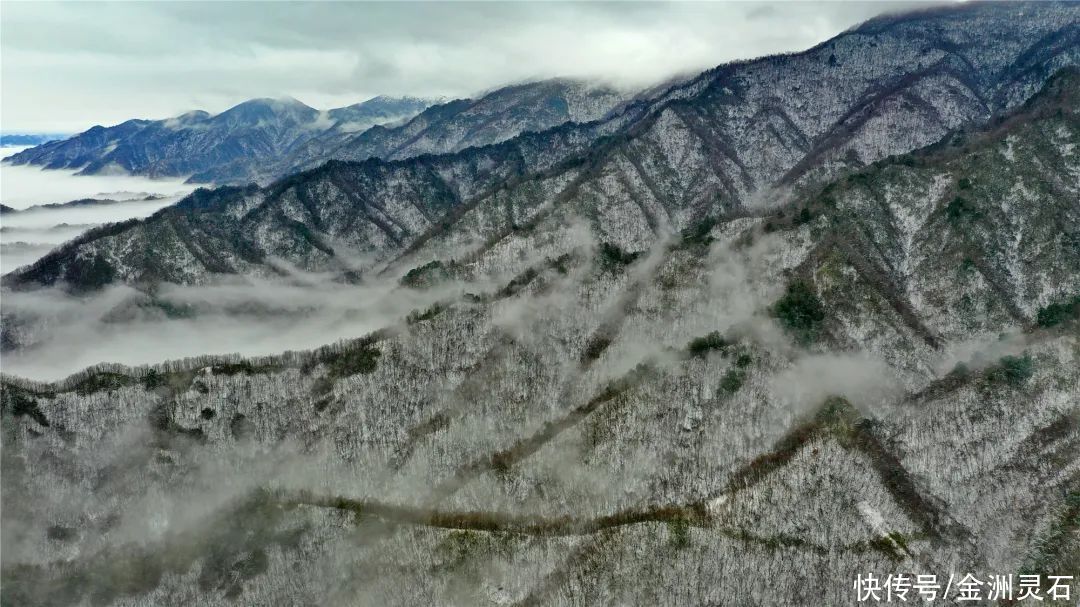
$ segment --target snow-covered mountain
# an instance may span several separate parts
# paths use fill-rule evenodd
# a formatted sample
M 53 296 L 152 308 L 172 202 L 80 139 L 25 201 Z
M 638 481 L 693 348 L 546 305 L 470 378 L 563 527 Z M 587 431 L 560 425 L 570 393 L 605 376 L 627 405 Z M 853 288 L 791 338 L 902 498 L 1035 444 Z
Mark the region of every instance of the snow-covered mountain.
M 196 111 L 165 121 L 129 121 L 108 129 L 97 127 L 67 140 L 39 146 L 12 156 L 9 162 L 55 168 L 78 168 L 88 174 L 119 169 L 136 174 L 189 177 L 193 183 L 246 184 L 255 181 L 266 183 L 281 176 L 319 165 L 330 159 L 405 158 L 425 154 L 450 152 L 507 140 L 528 131 L 540 131 L 571 121 L 584 122 L 599 119 L 632 95 L 609 87 L 570 79 L 554 79 L 504 87 L 485 94 L 476 99 L 460 99 L 432 106 L 432 100 L 380 97 L 358 104 L 321 113 L 294 100 L 252 100 L 216 116 Z
M 101 280 L 134 283 L 207 281 L 215 273 L 274 274 L 265 259 L 283 259 L 308 270 L 343 269 L 342 258 L 363 255 L 372 270 L 421 250 L 436 256 L 459 256 L 552 214 L 579 214 L 601 239 L 616 242 L 627 251 L 642 251 L 662 233 L 677 232 L 703 220 L 757 212 L 830 177 L 935 142 L 951 130 L 1024 102 L 1057 68 L 1080 63 L 1080 7 L 1074 4 L 990 4 L 929 10 L 899 18 L 875 20 L 802 53 L 721 66 L 650 99 L 630 102 L 599 121 L 566 123 L 540 133 L 525 133 L 501 143 L 397 161 L 331 162 L 264 187 L 205 190 L 145 221 L 90 234 L 42 259 L 37 265 L 5 279 L 8 284 L 76 284 L 89 267 Z
M 724 603 L 767 605 L 855 603 L 855 576 L 962 570 L 984 580 L 993 575 L 1067 575 L 1076 570 L 1080 389 L 1076 370 L 1080 316 L 1080 220 L 1075 203 L 1080 189 L 1080 73 L 1065 74 L 1021 111 L 925 150 L 870 166 L 769 217 L 727 219 L 659 243 L 639 257 L 551 223 L 513 236 L 474 257 L 404 275 L 400 292 L 423 291 L 455 279 L 463 290 L 406 314 L 374 334 L 312 351 L 257 358 L 203 357 L 137 369 L 104 365 L 51 384 L 3 379 L 4 600 L 16 604 L 127 604 L 242 603 L 558 605 Z
M 149 352 L 175 319 L 186 341 L 216 346 L 231 323 L 253 318 L 283 331 L 306 321 L 332 335 L 351 325 L 325 312 L 333 304 L 375 327 L 364 337 L 269 356 L 209 355 L 140 366 L 101 364 L 57 381 L 0 378 L 3 604 L 626 605 L 857 605 L 859 576 L 934 575 L 953 603 L 962 577 L 1039 575 L 1036 591 L 1046 600 L 1057 575 L 1073 597 L 1080 596 L 1080 94 L 1080 5 L 984 3 L 877 18 L 803 53 L 726 65 L 580 120 L 495 142 L 423 153 L 436 139 L 424 136 L 362 160 L 334 160 L 269 185 L 203 189 L 149 218 L 95 229 L 5 280 L 6 300 L 26 302 L 3 318 L 3 347 L 47 360 L 71 353 L 50 338 L 60 325 L 120 333 L 133 326 L 145 337 L 117 342 Z M 524 114 L 492 123 L 449 104 L 422 112 L 426 124 L 524 127 Z
M 500 88 L 473 99 L 459 99 L 430 107 L 405 124 L 371 129 L 351 136 L 322 136 L 309 142 L 267 169 L 261 175 L 264 181 L 302 170 L 316 167 L 330 159 L 363 161 L 369 158 L 404 159 L 426 154 L 442 154 L 501 142 L 531 131 L 541 131 L 570 122 L 587 122 L 603 118 L 616 107 L 630 99 L 631 95 L 606 86 L 569 79 L 552 79 Z
M 424 99 L 377 97 L 362 103 L 321 112 L 294 99 L 252 99 L 215 115 L 202 111 L 193 111 L 165 120 L 130 120 L 112 127 L 96 127 L 72 137 L 39 145 L 4 159 L 8 163 L 36 165 L 52 169 L 80 169 L 85 175 L 117 171 L 154 177 L 190 177 L 196 182 L 214 181 L 217 174 L 240 176 L 252 174 L 261 165 L 281 157 L 310 139 L 335 130 L 361 131 L 376 125 L 409 119 L 432 103 Z

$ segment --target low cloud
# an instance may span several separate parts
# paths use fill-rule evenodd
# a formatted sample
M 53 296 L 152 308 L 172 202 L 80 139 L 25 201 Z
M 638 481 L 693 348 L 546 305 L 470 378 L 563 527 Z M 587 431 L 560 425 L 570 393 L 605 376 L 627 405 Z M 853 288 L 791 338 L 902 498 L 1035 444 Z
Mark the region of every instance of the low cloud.
M 0 168 L 0 200 L 4 205 L 18 209 L 23 209 L 35 205 L 64 202 L 88 198 L 102 198 L 131 197 L 149 194 L 172 196 L 186 194 L 195 187 L 183 183 L 183 179 L 154 179 L 124 175 L 76 175 L 76 170 L 43 170 L 35 166 L 2 164 Z M 8 226 L 13 217 L 3 217 L 3 224 Z
M 791 367 L 778 374 L 771 382 L 771 391 L 779 401 L 800 411 L 808 411 L 819 405 L 829 396 L 842 396 L 865 413 L 878 410 L 892 401 L 902 392 L 902 387 L 894 372 L 886 363 L 867 354 L 853 355 L 820 354 L 805 356 L 795 361 Z
M 151 179 L 126 175 L 114 176 L 82 176 L 71 170 L 42 170 L 37 167 L 5 165 L 0 165 L 0 202 L 19 211 L 0 215 L 0 275 L 34 262 L 55 247 L 76 237 L 90 228 L 103 224 L 145 217 L 176 202 L 194 188 L 177 179 Z M 88 199 L 102 202 L 76 205 L 54 206 Z M 2 155 L 11 155 L 13 148 L 4 148 Z
M 945 375 L 960 365 L 964 365 L 970 370 L 983 369 L 996 363 L 1004 356 L 1021 354 L 1029 345 L 1030 339 L 1019 327 L 1006 332 L 982 335 L 963 341 L 949 343 L 936 365 L 936 372 L 940 375 Z
M 57 288 L 26 292 L 5 292 L 2 305 L 7 343 L 16 342 L 23 347 L 4 353 L 4 372 L 40 380 L 56 379 L 101 362 L 140 365 L 207 354 L 269 355 L 285 351 L 311 349 L 343 339 L 359 337 L 402 320 L 410 311 L 426 309 L 436 302 L 460 293 L 464 285 L 416 290 L 400 287 L 394 277 L 357 285 L 340 283 L 329 275 L 296 273 L 278 280 L 224 279 L 207 286 L 160 285 L 153 297 L 125 286 L 115 286 L 88 297 L 72 296 Z
M 687 2 L 535 3 L 282 3 L 265 12 L 241 3 L 15 4 L 5 7 L 3 23 L 4 121 L 8 128 L 84 130 L 95 124 L 115 124 L 130 118 L 163 118 L 198 108 L 216 112 L 249 98 L 291 95 L 318 109 L 351 104 L 380 94 L 465 97 L 490 88 L 529 79 L 563 76 L 603 79 L 621 86 L 641 87 L 738 59 L 805 49 L 879 13 L 913 5 L 900 2 L 850 3 L 776 3 L 766 10 L 759 4 Z

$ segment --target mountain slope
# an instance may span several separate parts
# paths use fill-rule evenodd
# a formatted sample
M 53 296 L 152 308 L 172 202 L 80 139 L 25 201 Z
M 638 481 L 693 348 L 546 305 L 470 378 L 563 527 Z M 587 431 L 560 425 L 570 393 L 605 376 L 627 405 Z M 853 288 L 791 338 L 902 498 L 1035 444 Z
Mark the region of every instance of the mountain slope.
M 833 176 L 936 141 L 949 130 L 1024 101 L 1057 67 L 1080 62 L 1080 8 L 1072 4 L 985 4 L 921 12 L 891 19 L 872 21 L 804 53 L 721 66 L 651 99 L 632 102 L 599 121 L 571 124 L 456 153 L 391 162 L 336 163 L 288 178 L 262 190 L 222 191 L 212 196 L 213 206 L 196 200 L 143 222 L 93 235 L 50 255 L 37 267 L 7 279 L 9 284 L 77 282 L 86 263 L 101 268 L 108 281 L 206 281 L 216 272 L 272 273 L 260 260 L 270 255 L 309 269 L 341 268 L 343 259 L 361 255 L 381 263 L 436 241 L 464 252 L 526 224 L 552 205 L 570 202 L 604 239 L 614 239 L 627 250 L 643 250 L 658 234 L 681 230 L 702 219 L 749 212 L 782 198 L 787 188 L 802 191 Z M 169 252 L 153 269 L 141 261 L 151 242 Z M 206 265 L 199 251 L 219 250 L 224 263 Z
M 82 168 L 87 174 L 107 170 L 110 162 L 129 172 L 152 175 L 189 176 L 193 182 L 245 184 L 254 181 L 266 183 L 284 175 L 315 167 L 330 159 L 404 158 L 431 153 L 444 153 L 503 141 L 528 131 L 541 131 L 570 121 L 585 122 L 601 118 L 627 97 L 611 88 L 567 79 L 554 79 L 496 89 L 474 100 L 462 99 L 428 108 L 430 102 L 422 99 L 377 97 L 362 103 L 321 113 L 276 100 L 256 100 L 228 111 L 251 117 L 253 124 L 243 125 L 256 132 L 239 131 L 235 120 L 217 119 L 197 111 L 166 121 L 131 121 L 100 133 L 93 129 L 64 143 L 28 150 L 14 156 L 10 162 L 57 168 Z M 158 149 L 168 149 L 169 159 L 136 161 L 129 147 L 151 156 Z M 216 146 L 228 147 L 228 156 L 206 155 L 203 148 Z M 267 111 L 283 114 L 280 118 L 270 116 Z M 229 141 L 216 141 L 224 135 L 232 137 Z M 171 132 L 179 128 L 184 132 L 179 135 Z
M 96 229 L 7 281 L 19 287 L 64 283 L 83 291 L 111 283 L 211 283 L 219 272 L 269 277 L 285 266 L 334 271 L 395 316 L 371 334 L 313 350 L 261 357 L 204 356 L 135 368 L 102 364 L 53 383 L 0 375 L 0 603 L 42 605 L 324 604 L 329 605 L 843 605 L 857 603 L 856 576 L 934 574 L 955 602 L 959 577 L 1036 574 L 1044 581 L 1080 570 L 1080 73 L 1075 64 L 1076 5 L 976 5 L 874 20 L 806 53 L 720 68 L 593 122 L 570 124 L 455 153 L 397 161 L 331 162 L 269 186 L 201 190 L 149 220 Z M 127 316 L 114 313 L 107 322 L 121 332 Z
M 1073 246 L 1080 181 L 1080 73 L 1067 70 L 1015 112 L 916 153 L 878 162 L 766 216 L 726 218 L 653 242 L 637 257 L 554 215 L 490 243 L 471 258 L 441 259 L 444 275 L 464 290 L 366 337 L 307 352 L 259 358 L 207 357 L 135 369 L 104 365 L 49 385 L 3 377 L 3 600 L 18 604 L 183 604 L 195 596 L 210 604 L 245 603 L 555 605 L 726 603 L 769 605 L 854 603 L 854 576 L 960 570 L 978 577 L 1025 573 L 1067 575 L 1080 565 L 1077 523 L 1080 453 L 1080 310 L 1074 305 L 1052 319 L 1039 312 L 1080 293 L 1080 249 Z M 404 276 L 400 290 L 424 290 L 426 269 Z
M 541 131 L 569 122 L 587 122 L 600 119 L 626 99 L 625 95 L 611 88 L 568 79 L 554 79 L 496 89 L 476 99 L 456 100 L 429 108 L 401 126 L 376 128 L 348 137 L 320 136 L 278 162 L 263 176 L 276 177 L 317 166 L 329 159 L 362 161 L 372 157 L 388 160 L 409 158 L 425 154 L 442 154 L 500 142 L 530 131 Z
M 428 102 L 413 98 L 397 99 L 378 97 L 366 102 L 322 113 L 294 99 L 258 99 L 247 101 L 214 116 L 202 111 L 195 111 L 165 120 L 131 120 L 112 127 L 96 127 L 67 139 L 46 143 L 11 156 L 5 162 L 21 165 L 39 165 L 45 168 L 80 169 L 85 175 L 119 170 L 153 177 L 190 176 L 197 182 L 212 180 L 219 174 L 242 178 L 252 174 L 261 164 L 280 157 L 295 147 L 329 129 L 361 129 L 410 117 L 427 107 Z

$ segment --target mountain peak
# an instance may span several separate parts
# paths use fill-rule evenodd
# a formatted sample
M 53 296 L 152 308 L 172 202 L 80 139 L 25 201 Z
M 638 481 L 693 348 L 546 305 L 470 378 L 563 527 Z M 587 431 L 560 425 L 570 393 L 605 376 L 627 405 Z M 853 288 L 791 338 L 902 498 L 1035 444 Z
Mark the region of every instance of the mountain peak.
M 259 98 L 246 101 L 230 108 L 214 117 L 215 120 L 237 123 L 247 123 L 258 124 L 264 121 L 283 118 L 299 121 L 311 120 L 317 115 L 319 111 L 291 97 L 284 97 L 280 98 Z
M 416 113 L 434 104 L 434 100 L 410 96 L 401 96 L 379 95 L 364 101 L 329 110 L 332 115 L 336 113 L 360 111 L 375 112 L 403 113 L 403 110 L 410 110 Z

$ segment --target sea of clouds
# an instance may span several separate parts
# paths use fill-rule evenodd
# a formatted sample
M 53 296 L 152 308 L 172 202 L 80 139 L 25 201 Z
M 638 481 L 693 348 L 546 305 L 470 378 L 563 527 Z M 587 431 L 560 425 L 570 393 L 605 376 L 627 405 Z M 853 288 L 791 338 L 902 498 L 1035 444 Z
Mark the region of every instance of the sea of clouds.
M 77 175 L 75 170 L 43 170 L 38 167 L 0 164 L 0 203 L 19 212 L 0 215 L 0 275 L 36 261 L 57 246 L 98 225 L 148 216 L 156 211 L 177 201 L 195 188 L 179 179 L 155 179 L 126 175 Z M 50 206 L 85 199 L 93 199 L 112 202 L 66 207 Z M 0 147 L 0 158 L 5 158 L 27 148 L 21 147 Z

